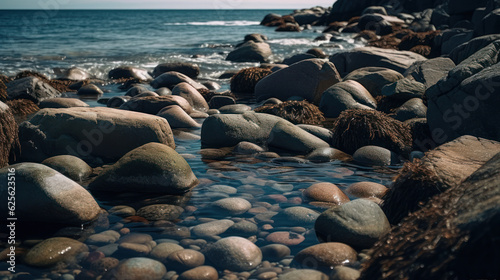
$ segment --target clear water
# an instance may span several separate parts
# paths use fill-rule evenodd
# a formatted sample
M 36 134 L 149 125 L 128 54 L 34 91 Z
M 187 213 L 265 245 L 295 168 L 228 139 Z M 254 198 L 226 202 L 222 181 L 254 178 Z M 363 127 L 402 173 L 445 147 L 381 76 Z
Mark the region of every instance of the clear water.
M 320 34 L 322 27 L 298 33 L 276 33 L 273 28 L 258 26 L 259 21 L 269 12 L 287 14 L 292 11 L 233 10 L 207 11 L 152 11 L 58 11 L 45 20 L 40 19 L 41 11 L 0 11 L 0 72 L 11 76 L 22 70 L 33 70 L 54 77 L 54 68 L 77 66 L 86 70 L 99 78 L 105 78 L 109 70 L 120 65 L 133 65 L 151 70 L 159 63 L 169 61 L 184 61 L 200 64 L 201 78 L 214 80 L 226 87 L 228 82 L 215 79 L 224 71 L 255 65 L 251 63 L 231 63 L 223 59 L 246 34 L 257 33 L 267 35 L 276 60 L 298 53 L 325 43 L 312 41 Z M 340 162 L 298 164 L 294 163 L 278 163 L 258 160 L 252 157 L 235 156 L 218 161 L 203 160 L 200 154 L 200 142 L 176 139 L 177 151 L 186 157 L 195 174 L 202 183 L 189 194 L 181 198 L 177 197 L 128 194 L 116 194 L 109 196 L 94 194 L 100 205 L 107 210 L 116 205 L 129 205 L 136 209 L 146 205 L 161 203 L 176 203 L 188 209 L 197 209 L 192 213 L 186 212 L 177 222 L 177 226 L 194 226 L 207 217 L 252 219 L 254 214 L 246 214 L 235 217 L 219 217 L 210 207 L 212 202 L 224 197 L 243 197 L 256 206 L 268 201 L 275 211 L 298 205 L 314 209 L 319 212 L 324 210 L 302 200 L 301 191 L 318 182 L 331 182 L 343 189 L 354 182 L 371 181 L 387 185 L 393 174 L 379 172 L 374 170 Z M 47 238 L 53 236 L 71 236 L 84 241 L 86 236 L 111 228 L 127 227 L 133 232 L 148 233 L 155 239 L 165 238 L 163 227 L 154 223 L 130 222 L 110 214 L 108 226 L 56 230 L 47 225 L 49 231 L 31 230 L 18 234 L 23 240 Z M 304 234 L 306 238 L 304 242 L 292 248 L 292 256 L 301 249 L 317 243 L 313 230 L 313 225 L 306 225 Z M 37 276 L 47 276 L 50 270 L 32 268 L 19 264 L 17 272 L 29 272 Z M 232 186 L 238 190 L 236 194 L 217 193 L 210 189 L 215 185 Z M 108 97 L 125 94 L 114 85 L 108 85 L 104 97 Z M 353 48 L 354 42 L 346 37 L 340 48 Z M 272 198 L 272 194 L 283 195 L 287 201 L 279 202 Z M 339 51 L 339 48 L 322 48 L 329 54 Z M 85 100 L 92 106 L 101 106 L 94 100 Z M 267 244 L 261 238 L 256 242 L 259 246 Z M 273 230 L 293 230 L 288 227 L 278 228 Z M 193 130 L 189 132 L 199 135 L 201 130 Z M 56 273 L 48 278 L 56 279 Z M 200 54 L 200 59 L 191 57 Z M 5 263 L 1 263 L 0 268 L 4 269 Z

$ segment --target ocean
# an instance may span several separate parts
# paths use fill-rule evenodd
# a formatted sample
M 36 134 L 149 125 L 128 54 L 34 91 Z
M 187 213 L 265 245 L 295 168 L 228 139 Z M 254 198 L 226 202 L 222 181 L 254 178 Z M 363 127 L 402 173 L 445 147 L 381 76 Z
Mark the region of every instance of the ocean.
M 201 79 L 216 79 L 223 71 L 257 65 L 253 63 L 233 63 L 225 61 L 225 57 L 247 34 L 260 33 L 269 37 L 269 43 L 273 51 L 275 61 L 279 61 L 288 56 L 306 51 L 311 48 L 321 46 L 327 55 L 352 46 L 354 42 L 348 38 L 334 46 L 327 41 L 313 41 L 322 31 L 324 27 L 314 27 L 299 33 L 275 32 L 273 28 L 258 25 L 267 13 L 290 14 L 293 10 L 78 10 L 40 11 L 2 10 L 0 15 L 0 74 L 13 75 L 22 70 L 34 70 L 54 78 L 54 68 L 65 68 L 76 66 L 84 69 L 99 78 L 106 78 L 108 71 L 119 65 L 131 65 L 151 70 L 161 62 L 181 61 L 196 63 L 201 67 Z

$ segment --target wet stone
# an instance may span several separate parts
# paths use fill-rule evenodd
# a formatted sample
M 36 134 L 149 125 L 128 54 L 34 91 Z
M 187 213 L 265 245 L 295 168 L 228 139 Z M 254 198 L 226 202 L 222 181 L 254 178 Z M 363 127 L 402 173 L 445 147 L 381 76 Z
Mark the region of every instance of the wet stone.
M 205 263 L 205 256 L 201 253 L 197 251 L 189 249 L 182 250 L 176 251 L 170 254 L 166 259 L 166 263 L 168 268 L 174 269 L 178 272 L 187 270 L 201 266 Z
M 165 262 L 167 257 L 171 254 L 177 251 L 179 251 L 185 249 L 181 246 L 177 244 L 171 243 L 160 243 L 152 249 L 149 255 L 152 258 L 158 260 L 162 262 Z
M 271 243 L 282 244 L 288 246 L 292 246 L 297 245 L 301 243 L 305 240 L 305 236 L 291 232 L 284 232 L 278 231 L 270 234 L 266 237 L 266 241 L 270 242 Z
M 192 234 L 199 237 L 217 236 L 223 233 L 233 225 L 234 225 L 234 222 L 230 220 L 216 220 L 218 221 L 214 221 L 205 223 L 195 226 L 191 229 Z
M 137 257 L 139 258 L 131 258 L 123 261 L 114 269 L 110 273 L 110 278 L 121 279 L 141 279 L 158 280 L 162 279 L 167 272 L 165 266 L 161 263 L 155 260 L 147 258 Z
M 248 211 L 251 207 L 251 205 L 249 201 L 245 199 L 241 198 L 225 198 L 215 202 L 213 206 L 219 211 L 222 211 L 221 215 L 222 214 L 233 215 L 239 215 L 244 213 Z
M 145 218 L 150 221 L 167 220 L 174 220 L 178 218 L 183 212 L 183 208 L 178 206 L 166 204 L 154 204 L 156 205 L 151 205 L 140 208 L 137 212 L 137 215 Z
M 263 253 L 263 258 L 264 260 L 273 261 L 279 261 L 286 257 L 290 255 L 291 251 L 289 247 L 285 245 L 281 244 L 272 244 L 261 247 L 262 255 Z

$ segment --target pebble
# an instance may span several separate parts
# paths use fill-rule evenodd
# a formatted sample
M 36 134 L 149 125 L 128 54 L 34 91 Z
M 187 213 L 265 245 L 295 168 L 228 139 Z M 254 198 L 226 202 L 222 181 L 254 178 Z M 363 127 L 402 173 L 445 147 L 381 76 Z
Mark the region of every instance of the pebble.
M 197 267 L 202 266 L 205 262 L 205 256 L 201 253 L 197 251 L 189 249 L 185 249 L 177 251 L 170 254 L 166 259 L 167 267 L 171 268 L 177 271 L 183 271 L 191 269 Z
M 217 280 L 220 278 L 216 269 L 210 266 L 200 266 L 184 272 L 179 276 L 178 280 Z
M 224 215 L 238 215 L 242 214 L 246 212 L 252 207 L 251 203 L 247 200 L 242 198 L 238 198 L 234 197 L 236 198 L 226 198 L 216 201 L 213 205 L 218 211 L 222 211 L 223 216 Z
M 119 244 L 124 243 L 129 243 L 144 244 L 148 243 L 153 240 L 151 236 L 152 235 L 141 233 L 131 233 L 131 234 L 123 236 L 118 242 Z
M 129 206 L 123 205 L 117 205 L 119 206 L 115 206 L 108 210 L 108 213 L 114 215 L 122 217 L 134 216 L 136 213 L 135 209 Z
M 193 235 L 200 237 L 204 237 L 215 236 L 219 235 L 223 233 L 227 230 L 233 225 L 234 225 L 234 222 L 230 220 L 225 219 L 223 220 L 218 220 L 200 224 L 191 228 L 191 231 Z
M 302 226 L 312 226 L 316 220 L 319 215 L 319 213 L 311 209 L 301 206 L 290 207 L 285 209 L 281 212 L 275 217 L 275 221 L 281 225 Z
M 151 205 L 140 208 L 137 212 L 137 215 L 145 218 L 150 221 L 167 220 L 174 220 L 178 218 L 183 212 L 183 208 L 178 206 L 166 204 L 154 204 L 156 205 Z
M 286 257 L 290 255 L 291 251 L 289 247 L 285 245 L 281 244 L 272 244 L 261 247 L 261 250 L 263 255 L 263 259 L 270 261 L 279 261 Z
M 109 257 L 105 257 L 103 258 L 98 260 L 92 263 L 91 262 L 90 269 L 93 271 L 97 272 L 98 274 L 102 274 L 112 269 L 118 265 L 119 264 L 119 260 L 115 258 Z
M 213 192 L 217 192 L 227 194 L 235 194 L 237 193 L 237 189 L 233 187 L 225 185 L 213 185 L 209 187 L 208 186 L 208 190 L 212 191 Z
M 218 267 L 222 269 L 227 269 L 233 271 L 248 271 L 256 267 L 261 263 L 262 257 L 261 251 L 255 244 L 244 238 L 240 237 L 233 237 L 235 236 L 221 239 L 210 246 L 205 254 L 208 259 Z
M 103 232 L 89 236 L 86 241 L 87 244 L 99 246 L 103 246 L 103 245 L 115 243 L 120 237 L 120 233 L 117 232 L 113 230 L 108 230 Z
M 88 246 L 76 240 L 64 237 L 55 237 L 47 239 L 36 245 L 28 251 L 24 257 L 24 263 L 31 266 L 38 267 L 49 267 L 57 264 L 70 263 L 74 261 L 77 255 L 83 252 L 88 252 Z
M 332 280 L 356 280 L 360 278 L 361 273 L 357 270 L 349 267 L 343 266 L 336 266 L 334 268 L 330 278 Z
M 371 182 L 360 182 L 352 184 L 346 189 L 346 193 L 359 198 L 364 198 L 375 197 L 381 199 L 382 199 L 385 194 L 388 190 L 389 189 L 385 186 L 377 183 Z
M 116 268 L 111 271 L 114 279 L 121 279 L 125 280 L 140 279 L 157 280 L 161 280 L 167 271 L 165 267 L 161 262 L 152 259 L 146 258 L 139 257 L 135 258 L 132 258 L 122 261 Z
M 248 237 L 257 234 L 259 230 L 258 231 L 258 227 L 255 223 L 245 220 L 243 220 L 236 223 L 235 223 L 229 228 L 227 232 L 230 234 L 239 236 Z
M 132 243 L 122 242 L 118 247 L 118 249 L 117 254 L 123 256 L 135 256 L 133 257 L 140 256 L 146 256 L 151 250 L 151 249 L 148 245 L 142 244 Z
M 301 243 L 305 240 L 305 237 L 302 235 L 290 232 L 278 231 L 270 234 L 266 237 L 266 241 L 273 243 L 282 244 L 288 246 L 292 246 L 297 245 Z
M 299 270 L 294 270 L 286 273 L 280 276 L 279 280 L 329 280 L 329 277 L 325 274 L 317 270 L 309 269 L 297 269 Z
M 344 265 L 350 263 L 354 263 L 357 259 L 357 252 L 351 247 L 345 244 L 336 242 L 329 242 L 327 243 L 323 243 L 311 246 L 303 250 L 296 254 L 293 260 L 294 266 L 301 268 L 309 268 L 324 271 L 329 271 L 333 267 L 337 265 Z
M 316 183 L 307 188 L 303 193 L 304 198 L 308 200 L 333 203 L 338 205 L 346 203 L 350 200 L 345 193 L 340 190 L 335 184 L 329 183 Z
M 173 243 L 160 243 L 152 249 L 149 255 L 151 258 L 164 262 L 171 253 L 185 249 L 183 247 L 177 244 Z

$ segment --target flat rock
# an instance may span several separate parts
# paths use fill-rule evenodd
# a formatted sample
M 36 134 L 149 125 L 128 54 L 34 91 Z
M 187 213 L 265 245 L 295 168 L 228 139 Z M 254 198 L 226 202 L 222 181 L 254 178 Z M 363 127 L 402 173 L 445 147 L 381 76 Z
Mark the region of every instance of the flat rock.
M 382 88 L 386 85 L 390 84 L 399 80 L 403 78 L 402 74 L 394 70 L 380 67 L 365 67 L 354 70 L 343 78 L 344 81 L 353 80 L 358 82 L 365 87 L 372 96 L 377 96 L 381 95 Z
M 149 221 L 168 220 L 175 220 L 184 212 L 183 208 L 175 205 L 165 204 L 155 204 L 153 205 L 149 205 L 141 208 L 137 210 L 136 215 L 145 218 Z
M 107 159 L 116 160 L 133 149 L 150 142 L 164 143 L 175 149 L 175 144 L 170 126 L 165 119 L 155 116 L 128 111 L 100 107 L 92 108 L 77 107 L 61 109 L 44 109 L 35 114 L 30 120 L 21 124 L 19 131 L 23 151 L 22 160 L 40 162 L 49 157 L 62 154 L 73 155 L 83 159 L 98 157 Z
M 50 267 L 63 263 L 67 265 L 76 261 L 77 255 L 84 252 L 88 252 L 88 248 L 85 244 L 73 239 L 62 237 L 55 237 L 47 239 L 36 245 L 27 252 L 23 259 L 26 264 L 35 267 Z
M 71 179 L 75 181 L 81 181 L 89 177 L 92 173 L 92 168 L 85 162 L 79 158 L 69 155 L 60 155 L 62 156 L 57 156 L 49 158 L 43 161 L 42 164 L 52 168 L 57 171 L 61 173 Z
M 234 222 L 230 220 L 225 219 L 223 220 L 218 220 L 210 222 L 200 224 L 191 228 L 191 231 L 193 235 L 200 237 L 204 237 L 217 236 L 227 231 L 230 227 L 234 225 Z
M 404 76 L 407 77 L 412 77 L 416 81 L 422 83 L 426 88 L 426 89 L 436 84 L 439 80 L 447 75 L 449 71 L 455 67 L 455 63 L 449 58 L 439 57 L 441 58 L 435 58 L 424 61 L 418 61 L 413 64 L 405 71 Z
M 153 79 L 145 69 L 128 66 L 120 66 L 122 67 L 115 68 L 109 71 L 108 76 L 111 79 L 136 79 L 144 81 L 149 81 Z

